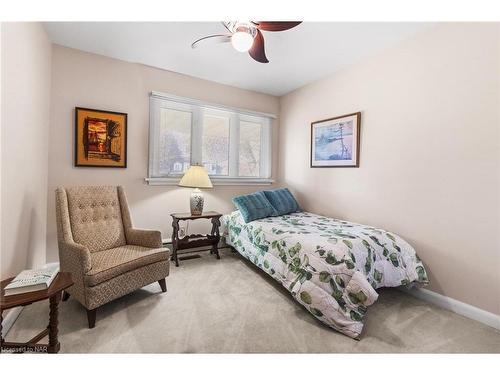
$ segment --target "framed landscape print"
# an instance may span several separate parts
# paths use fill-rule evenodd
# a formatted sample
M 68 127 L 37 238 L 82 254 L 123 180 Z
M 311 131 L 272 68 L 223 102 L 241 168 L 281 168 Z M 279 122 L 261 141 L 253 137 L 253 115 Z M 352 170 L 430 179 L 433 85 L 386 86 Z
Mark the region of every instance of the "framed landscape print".
M 127 114 L 115 112 L 76 107 L 75 110 L 75 166 L 80 167 L 109 167 L 126 168 L 127 164 Z
M 311 123 L 311 167 L 359 167 L 360 126 L 361 124 L 361 112 L 355 113 L 323 120 Z

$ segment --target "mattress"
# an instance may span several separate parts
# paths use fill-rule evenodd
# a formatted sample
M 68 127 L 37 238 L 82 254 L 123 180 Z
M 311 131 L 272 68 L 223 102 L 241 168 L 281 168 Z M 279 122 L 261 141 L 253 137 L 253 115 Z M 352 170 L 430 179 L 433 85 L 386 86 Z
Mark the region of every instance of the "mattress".
M 302 212 L 256 220 L 246 224 L 238 210 L 222 217 L 223 234 L 228 244 L 235 248 L 238 252 L 276 280 L 301 304 L 313 315 L 323 323 L 355 339 L 361 334 L 367 308 L 377 300 L 378 296 L 376 289 L 383 287 L 394 287 L 413 284 L 427 284 L 428 280 L 425 268 L 415 251 L 405 240 L 393 233 L 369 226 L 326 217 L 306 212 Z

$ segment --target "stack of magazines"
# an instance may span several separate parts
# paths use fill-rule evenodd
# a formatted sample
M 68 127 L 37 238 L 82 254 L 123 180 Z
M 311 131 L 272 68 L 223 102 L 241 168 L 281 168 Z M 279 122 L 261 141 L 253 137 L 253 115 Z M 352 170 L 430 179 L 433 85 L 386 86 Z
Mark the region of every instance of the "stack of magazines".
M 31 270 L 25 270 L 20 273 L 4 288 L 5 292 L 5 296 L 13 295 L 37 291 L 47 289 L 51 284 L 59 272 L 59 263 L 50 263 L 39 269 Z

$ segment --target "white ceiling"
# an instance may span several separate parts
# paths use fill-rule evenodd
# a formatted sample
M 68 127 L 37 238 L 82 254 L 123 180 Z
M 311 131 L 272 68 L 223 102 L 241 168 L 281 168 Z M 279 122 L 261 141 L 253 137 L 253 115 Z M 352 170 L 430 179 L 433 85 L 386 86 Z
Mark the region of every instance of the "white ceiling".
M 429 23 L 369 23 L 305 22 L 293 29 L 282 32 L 264 32 L 266 53 L 270 63 L 262 64 L 255 61 L 246 53 L 237 52 L 230 44 L 211 45 L 191 50 L 190 44 L 195 40 L 206 35 L 225 33 L 225 28 L 217 22 L 50 22 L 45 24 L 48 34 L 54 43 L 69 47 L 127 61 L 139 63 L 221 83 L 242 88 L 279 96 L 334 72 L 345 66 L 356 62 L 364 57 L 372 55 L 428 27 Z

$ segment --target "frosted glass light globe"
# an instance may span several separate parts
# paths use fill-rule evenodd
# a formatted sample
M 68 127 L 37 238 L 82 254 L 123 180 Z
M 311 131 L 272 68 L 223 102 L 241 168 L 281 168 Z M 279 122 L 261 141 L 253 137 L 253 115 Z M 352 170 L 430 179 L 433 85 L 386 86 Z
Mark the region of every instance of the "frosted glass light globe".
M 234 33 L 231 38 L 231 42 L 233 46 L 237 51 L 242 52 L 246 52 L 250 49 L 252 45 L 254 40 L 251 34 L 246 32 L 239 31 L 235 33 Z

